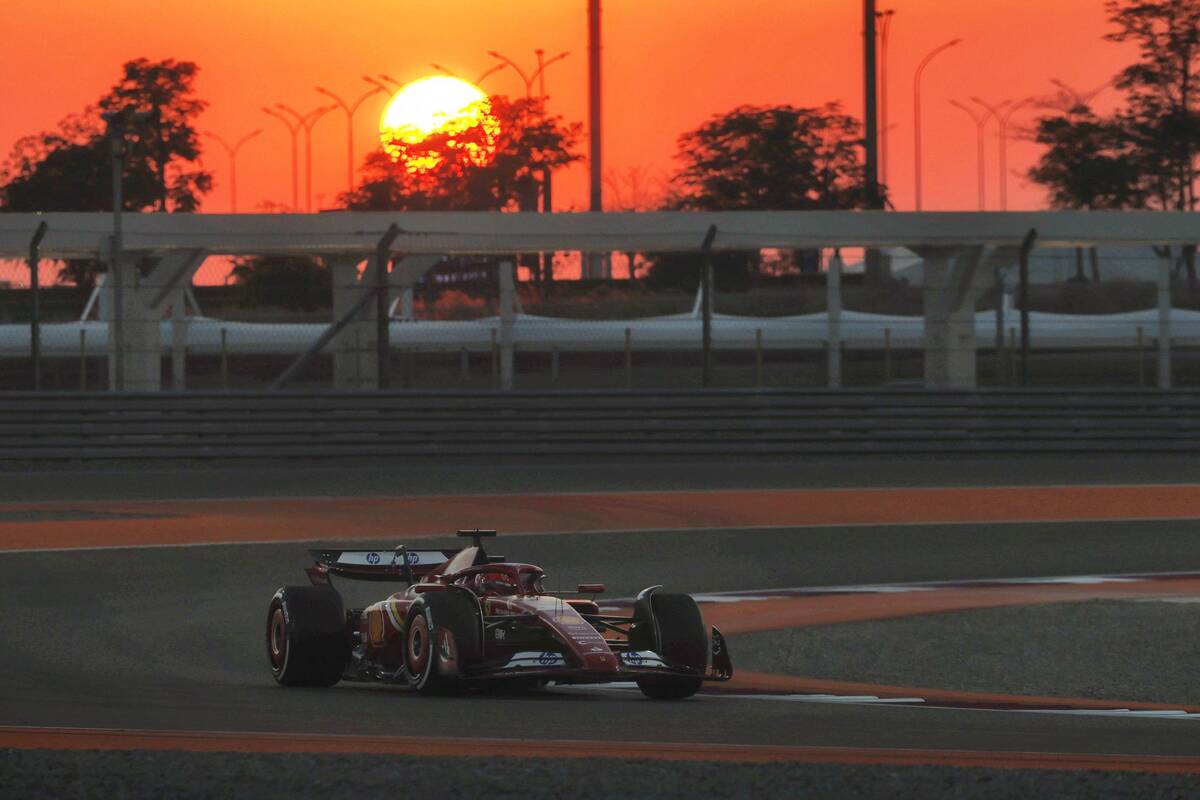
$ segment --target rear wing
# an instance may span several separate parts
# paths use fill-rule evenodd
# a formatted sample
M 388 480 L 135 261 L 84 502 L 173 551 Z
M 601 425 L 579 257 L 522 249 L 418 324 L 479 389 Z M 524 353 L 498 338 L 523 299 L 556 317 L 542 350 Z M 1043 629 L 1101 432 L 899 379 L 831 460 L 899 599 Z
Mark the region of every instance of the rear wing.
M 391 550 L 338 550 L 326 549 L 309 551 L 315 562 L 314 566 L 306 570 L 314 583 L 327 584 L 330 575 L 357 580 L 387 582 L 403 581 L 411 584 L 429 575 L 463 551 L 457 550 L 409 550 L 403 545 Z M 503 562 L 505 557 L 488 556 L 481 548 L 477 548 L 474 563 Z
M 449 561 L 459 551 L 449 550 L 409 550 L 402 546 L 392 551 L 384 550 L 310 550 L 316 565 L 308 570 L 310 577 L 316 582 L 326 583 L 330 574 L 357 580 L 391 582 L 403 581 L 411 583 L 430 574 L 438 567 Z

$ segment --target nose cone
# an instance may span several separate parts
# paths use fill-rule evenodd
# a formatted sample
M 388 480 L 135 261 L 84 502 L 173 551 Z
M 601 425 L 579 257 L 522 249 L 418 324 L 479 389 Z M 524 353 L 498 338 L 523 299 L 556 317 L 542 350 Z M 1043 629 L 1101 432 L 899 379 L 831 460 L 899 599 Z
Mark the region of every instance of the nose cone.
M 583 668 L 590 671 L 616 673 L 620 668 L 620 662 L 600 633 L 568 604 L 556 598 L 522 599 L 522 605 L 540 616 L 583 664 Z
M 586 669 L 594 671 L 609 672 L 615 672 L 619 666 L 619 662 L 616 656 L 611 652 L 607 646 L 603 646 L 604 652 L 585 652 L 583 660 Z M 588 647 L 588 650 L 596 650 L 599 646 Z

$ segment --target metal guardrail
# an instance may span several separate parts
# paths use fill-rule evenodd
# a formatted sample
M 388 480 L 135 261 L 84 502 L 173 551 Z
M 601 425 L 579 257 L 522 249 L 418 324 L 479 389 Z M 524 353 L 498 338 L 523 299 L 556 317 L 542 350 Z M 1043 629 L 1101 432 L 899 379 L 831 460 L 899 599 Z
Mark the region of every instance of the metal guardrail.
M 0 460 L 178 459 L 558 455 L 813 455 L 1189 453 L 1200 446 L 1200 391 L 1021 391 L 928 392 L 921 390 L 857 391 L 724 391 L 703 392 L 375 393 L 0 394 Z

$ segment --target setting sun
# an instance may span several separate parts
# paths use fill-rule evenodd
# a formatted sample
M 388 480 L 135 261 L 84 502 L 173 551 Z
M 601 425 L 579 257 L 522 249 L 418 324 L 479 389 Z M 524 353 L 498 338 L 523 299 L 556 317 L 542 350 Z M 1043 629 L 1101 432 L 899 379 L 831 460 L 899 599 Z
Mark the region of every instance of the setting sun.
M 402 162 L 410 172 L 426 171 L 435 167 L 453 151 L 474 164 L 486 164 L 494 153 L 500 125 L 493 115 L 487 94 L 475 86 L 463 80 L 448 76 L 433 76 L 417 80 L 403 87 L 390 101 L 381 118 L 380 133 L 384 149 L 394 161 Z

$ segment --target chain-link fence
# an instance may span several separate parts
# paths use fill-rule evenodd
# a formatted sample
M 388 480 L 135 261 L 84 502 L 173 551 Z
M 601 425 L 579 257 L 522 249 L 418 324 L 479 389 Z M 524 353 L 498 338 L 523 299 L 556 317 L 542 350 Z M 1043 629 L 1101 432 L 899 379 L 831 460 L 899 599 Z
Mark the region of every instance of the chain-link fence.
M 507 386 L 525 390 L 700 388 L 704 383 L 704 313 L 695 280 L 666 283 L 646 273 L 607 280 L 537 280 L 520 268 L 511 295 L 502 290 L 503 258 L 445 262 L 410 289 L 394 288 L 388 300 L 391 387 L 428 390 L 485 390 Z M 1169 362 L 1171 386 L 1200 386 L 1200 289 L 1182 254 L 1146 249 L 1131 252 L 1053 251 L 1035 253 L 1030 265 L 1028 348 L 1024 350 L 1017 269 L 1010 265 L 972 294 L 974 321 L 950 323 L 950 357 L 973 353 L 977 386 L 1128 387 L 1164 385 L 1159 372 Z M 919 259 L 910 257 L 889 277 L 868 282 L 855 264 L 847 267 L 831 313 L 826 275 L 832 254 L 827 252 L 808 269 L 757 271 L 729 281 L 719 265 L 711 317 L 709 386 L 787 388 L 921 386 L 926 379 L 927 299 Z M 317 353 L 312 347 L 336 320 L 330 281 L 316 261 L 314 270 L 285 270 L 257 284 L 235 274 L 230 260 L 209 259 L 186 295 L 184 314 L 176 318 L 173 305 L 161 320 L 162 388 L 265 390 L 305 353 L 311 354 L 287 386 L 294 388 L 364 388 L 376 380 L 374 322 L 355 318 Z M 102 275 L 97 286 L 64 285 L 57 279 L 63 265 L 43 261 L 39 297 L 42 388 L 59 391 L 108 389 L 108 304 Z M 27 263 L 0 262 L 0 391 L 32 389 L 30 322 L 33 305 Z M 1163 267 L 1170 276 L 1169 320 L 1162 318 L 1159 288 Z M 657 254 L 638 254 L 638 265 L 654 264 Z

